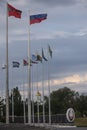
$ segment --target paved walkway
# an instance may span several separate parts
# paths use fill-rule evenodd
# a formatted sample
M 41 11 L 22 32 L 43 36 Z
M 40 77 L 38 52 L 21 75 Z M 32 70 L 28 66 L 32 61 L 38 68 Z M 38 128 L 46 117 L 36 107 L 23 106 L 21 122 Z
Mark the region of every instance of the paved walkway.
M 57 125 L 56 127 L 48 125 L 47 127 L 47 125 L 44 127 L 34 126 L 30 126 L 26 124 L 27 125 L 21 124 L 10 124 L 8 125 L 4 124 L 0 124 L 0 130 L 87 130 L 87 127 L 82 128 L 84 127 L 74 127 L 70 126 L 72 127 L 68 126 L 59 126 Z
M 44 130 L 44 128 L 36 127 L 22 124 L 11 124 L 7 125 L 5 124 L 1 124 L 0 126 L 0 130 Z

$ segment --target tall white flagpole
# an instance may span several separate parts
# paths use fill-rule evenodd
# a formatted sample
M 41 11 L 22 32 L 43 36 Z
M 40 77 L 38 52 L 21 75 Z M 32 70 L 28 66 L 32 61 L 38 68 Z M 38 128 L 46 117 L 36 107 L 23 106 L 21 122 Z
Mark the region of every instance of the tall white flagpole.
M 12 92 L 11 90 L 12 96 L 12 122 L 14 122 L 14 94 L 13 90 L 14 92 L 13 85 L 13 65 L 12 68 Z
M 8 3 L 6 3 L 6 124 L 9 124 L 9 75 L 8 62 Z
M 42 66 L 42 77 L 43 75 L 42 84 L 42 91 L 43 103 L 43 123 L 45 123 L 45 110 L 44 97 L 44 63 Z
M 39 99 L 38 96 L 39 98 L 38 94 L 39 90 L 38 85 L 38 63 L 37 66 L 37 120 L 39 125 Z
M 51 124 L 51 107 L 50 94 L 50 71 L 49 60 L 48 63 L 48 94 L 49 98 L 48 96 L 49 100 L 48 98 L 49 102 L 48 100 L 49 104 L 49 124 Z M 48 61 L 49 59 L 49 53 L 48 55 Z
M 23 105 L 24 117 L 24 125 L 26 122 L 26 118 L 25 105 L 25 91 L 24 86 L 25 88 L 24 83 L 24 79 L 23 81 Z M 25 72 L 24 69 L 24 64 L 23 67 L 23 74 Z
M 33 80 L 33 65 L 32 68 L 32 118 L 34 124 L 34 93 Z
M 31 79 L 30 75 L 31 77 L 30 70 L 30 15 L 29 14 L 30 14 L 30 10 L 29 12 L 28 16 L 29 17 L 28 20 L 28 65 L 29 63 L 28 68 L 28 86 L 29 84 L 28 89 L 28 123 L 31 124 Z
M 23 105 L 24 117 L 24 125 L 26 122 L 26 118 L 25 105 L 25 101 L 24 88 L 24 83 L 23 85 Z
M 14 122 L 14 89 L 12 87 L 12 122 Z

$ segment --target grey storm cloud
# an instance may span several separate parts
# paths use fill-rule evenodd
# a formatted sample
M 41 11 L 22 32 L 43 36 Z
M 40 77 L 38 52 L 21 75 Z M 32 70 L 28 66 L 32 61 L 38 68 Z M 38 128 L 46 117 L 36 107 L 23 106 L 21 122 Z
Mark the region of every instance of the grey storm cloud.
M 77 0 L 54 0 L 56 1 L 52 0 L 48 1 L 50 0 L 36 0 L 38 1 L 34 0 L 30 0 L 33 2 L 39 3 L 45 5 L 49 6 L 47 5 L 52 6 L 69 6 L 74 5 L 79 1 Z
M 0 2 L 0 6 L 7 1 L 5 0 L 1 0 Z
M 6 0 L 0 0 L 0 8 L 4 6 L 3 5 L 8 1 Z M 9 2 L 11 1 L 13 0 L 9 0 Z
M 15 7 L 22 10 L 23 11 L 23 15 L 22 19 L 15 19 L 14 17 L 10 17 L 9 20 L 9 64 L 11 64 L 13 60 L 16 60 L 20 62 L 20 68 L 21 70 L 19 78 L 16 75 L 15 80 L 15 82 L 22 84 L 21 83 L 23 77 L 22 72 L 23 74 L 22 67 L 22 61 L 23 59 L 27 59 L 27 42 L 28 44 L 27 38 L 28 40 L 27 33 L 27 20 L 26 22 L 27 16 L 27 9 L 31 8 L 31 14 L 37 12 L 37 11 L 41 12 L 45 10 L 49 16 L 48 16 L 47 20 L 39 24 L 32 25 L 30 31 L 30 40 L 31 54 L 35 54 L 37 51 L 40 55 L 41 53 L 41 49 L 43 48 L 45 56 L 48 57 L 47 48 L 48 44 L 50 44 L 53 54 L 52 59 L 49 59 L 49 63 L 51 63 L 51 66 L 50 79 L 58 79 L 62 78 L 76 74 L 79 74 L 86 73 L 87 67 L 87 30 L 86 25 L 87 21 L 86 8 L 84 8 L 87 4 L 87 0 L 9 0 L 9 3 Z M 0 66 L 5 63 L 5 43 L 5 36 L 4 38 L 5 34 L 6 21 L 5 17 L 6 15 L 5 10 L 6 4 L 5 4 L 7 0 L 1 0 L 0 3 L 1 12 L 0 14 L 1 20 L 0 29 L 2 30 L 0 35 L 1 39 L 0 46 Z M 45 76 L 44 80 L 47 80 L 47 68 L 48 62 L 45 62 L 38 64 L 39 68 L 38 81 L 41 81 L 42 67 L 43 63 L 44 64 L 45 72 L 44 71 Z M 69 81 L 61 84 L 64 85 L 62 86 L 70 84 L 69 85 L 73 84 L 73 86 L 75 85 L 73 81 Z M 33 65 L 34 70 L 35 74 L 37 73 L 36 66 L 37 65 Z M 34 81 L 38 80 L 35 76 Z

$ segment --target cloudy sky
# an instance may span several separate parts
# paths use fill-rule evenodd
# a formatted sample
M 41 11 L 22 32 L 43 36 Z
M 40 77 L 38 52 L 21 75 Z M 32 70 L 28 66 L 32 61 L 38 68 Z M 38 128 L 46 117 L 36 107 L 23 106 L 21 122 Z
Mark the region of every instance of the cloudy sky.
M 32 73 L 32 78 L 34 89 L 35 91 L 35 87 L 37 83 L 41 92 L 42 86 L 42 80 L 44 81 L 45 91 L 46 95 L 48 92 L 48 79 L 50 79 L 51 87 L 51 91 L 61 88 L 66 86 L 73 90 L 80 92 L 80 93 L 87 92 L 87 0 L 9 0 L 9 4 L 20 10 L 22 10 L 22 17 L 21 19 L 17 19 L 13 17 L 9 17 L 8 20 L 8 26 L 9 30 L 8 31 L 9 53 L 9 88 L 12 89 L 12 87 L 19 86 L 21 90 L 22 87 L 23 89 L 23 84 L 27 89 L 27 67 L 23 67 L 23 62 L 22 64 L 23 59 L 27 59 L 28 53 L 28 32 L 30 32 L 30 51 L 31 55 L 36 53 L 37 51 L 40 55 L 43 47 L 45 56 L 48 57 L 48 44 L 49 44 L 53 52 L 52 60 L 49 56 L 48 62 L 39 63 L 38 65 L 34 65 L 31 67 Z M 0 0 L 0 19 L 1 17 L 0 24 L 0 83 L 1 81 L 0 86 L 1 91 L 4 90 L 5 86 L 5 70 L 2 70 L 2 66 L 6 63 L 6 0 Z M 29 26 L 29 15 L 35 14 L 39 14 L 37 13 L 47 13 L 47 19 L 42 22 L 38 24 L 34 24 Z M 12 61 L 16 60 L 15 61 L 20 61 L 20 68 L 12 68 Z M 48 67 L 49 69 L 49 75 L 48 72 Z

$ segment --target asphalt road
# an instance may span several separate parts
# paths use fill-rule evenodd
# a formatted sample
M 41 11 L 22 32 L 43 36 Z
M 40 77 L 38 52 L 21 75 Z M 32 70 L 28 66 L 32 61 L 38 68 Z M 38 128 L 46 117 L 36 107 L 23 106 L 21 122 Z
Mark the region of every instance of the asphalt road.
M 19 124 L 8 124 L 10 125 L 2 124 L 4 125 L 0 125 L 0 130 L 87 130 L 87 127 L 73 127 L 75 128 L 69 127 L 65 127 L 61 128 L 63 127 L 59 128 L 55 128 L 49 127 L 50 128 L 45 127 L 47 128 L 43 127 L 45 128 L 41 127 L 36 127 L 22 124 L 21 125 Z

